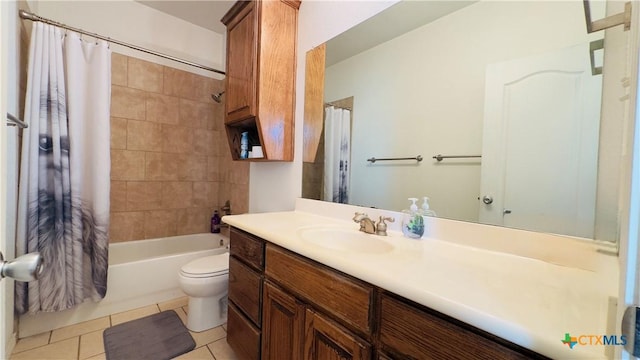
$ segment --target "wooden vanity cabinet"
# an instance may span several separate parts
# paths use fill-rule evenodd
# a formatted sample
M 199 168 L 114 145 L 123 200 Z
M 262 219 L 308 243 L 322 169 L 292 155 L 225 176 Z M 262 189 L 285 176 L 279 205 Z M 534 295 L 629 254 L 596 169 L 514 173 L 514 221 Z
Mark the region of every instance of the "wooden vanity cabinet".
M 370 359 L 372 346 L 325 316 L 310 309 L 306 311 L 305 324 L 304 353 L 303 359 L 308 360 L 343 359 L 366 360 Z
M 232 227 L 230 233 L 229 285 L 228 290 L 229 305 L 227 325 L 227 341 L 241 359 L 261 359 L 260 355 L 262 331 L 262 308 L 263 298 L 262 289 L 264 278 L 264 248 L 265 244 L 263 240 L 252 235 Z
M 261 160 L 293 161 L 294 115 L 297 23 L 297 16 L 300 0 L 254 0 L 252 1 L 238 1 L 221 20 L 227 27 L 227 62 L 225 98 L 225 127 L 233 160 L 240 160 L 240 141 L 242 132 L 248 132 L 250 146 L 261 145 L 263 150 L 264 158 L 241 159 L 246 161 Z
M 263 295 L 263 330 L 265 338 L 262 344 L 262 359 L 267 360 L 297 360 L 302 358 L 302 348 L 304 332 L 305 309 L 305 305 L 292 296 L 266 280 L 264 284 Z
M 231 235 L 230 284 L 229 297 L 230 301 L 227 342 L 244 359 L 303 359 L 308 360 L 341 359 L 511 359 L 546 358 L 536 353 L 404 298 L 246 233 L 232 228 Z M 260 309 L 257 324 L 244 308 L 254 308 L 251 301 L 240 300 L 239 296 L 255 297 L 256 280 L 242 280 L 253 277 L 246 271 L 255 271 L 260 278 Z M 245 284 L 238 291 L 233 281 Z
M 517 351 L 502 344 L 503 340 L 489 334 L 482 336 L 477 332 L 470 330 L 470 325 L 462 326 L 454 323 L 452 319 L 446 319 L 443 315 L 421 306 L 410 304 L 398 298 L 383 294 L 381 298 L 381 310 L 379 334 L 380 348 L 390 354 L 394 354 L 393 358 L 413 358 L 458 359 L 462 360 L 471 358 L 491 360 L 506 359 L 523 359 L 539 357 L 536 354 L 525 349 Z

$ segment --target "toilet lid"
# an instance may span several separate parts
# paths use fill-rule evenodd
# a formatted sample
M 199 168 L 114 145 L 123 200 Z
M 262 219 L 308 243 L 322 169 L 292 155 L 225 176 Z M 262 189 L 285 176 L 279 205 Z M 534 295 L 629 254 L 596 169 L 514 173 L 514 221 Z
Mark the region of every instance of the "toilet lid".
M 228 273 L 229 263 L 229 252 L 221 254 L 196 259 L 188 263 L 181 268 L 181 273 L 187 276 L 196 277 L 202 277 L 218 275 Z

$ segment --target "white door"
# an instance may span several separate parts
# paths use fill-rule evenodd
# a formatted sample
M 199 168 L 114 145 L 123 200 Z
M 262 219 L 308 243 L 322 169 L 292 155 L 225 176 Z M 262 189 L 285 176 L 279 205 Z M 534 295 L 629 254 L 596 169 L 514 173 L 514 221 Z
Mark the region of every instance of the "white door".
M 540 55 L 493 64 L 487 66 L 481 180 L 481 200 L 479 217 L 481 222 L 522 229 L 592 238 L 594 229 L 598 146 L 602 75 L 591 75 L 588 43 Z
M 632 26 L 629 32 L 629 55 L 621 54 L 627 61 L 627 69 L 630 81 L 628 115 L 634 124 L 632 133 L 633 141 L 631 148 L 625 155 L 631 158 L 630 181 L 623 186 L 624 195 L 622 198 L 629 201 L 623 201 L 622 208 L 623 213 L 628 209 L 628 217 L 621 218 L 621 229 L 619 249 L 619 265 L 620 273 L 618 307 L 618 322 L 615 330 L 628 337 L 627 343 L 625 352 L 616 346 L 616 358 L 627 359 L 635 358 L 630 353 L 640 357 L 640 347 L 638 339 L 629 338 L 631 333 L 627 331 L 621 331 L 626 327 L 621 322 L 622 314 L 633 306 L 640 305 L 640 183 L 640 95 L 638 91 L 640 76 L 640 27 Z M 640 11 L 635 8 L 632 14 L 632 23 L 637 25 L 640 20 Z M 632 332 L 640 325 L 640 316 L 636 316 L 635 321 L 631 324 L 631 329 L 626 328 Z

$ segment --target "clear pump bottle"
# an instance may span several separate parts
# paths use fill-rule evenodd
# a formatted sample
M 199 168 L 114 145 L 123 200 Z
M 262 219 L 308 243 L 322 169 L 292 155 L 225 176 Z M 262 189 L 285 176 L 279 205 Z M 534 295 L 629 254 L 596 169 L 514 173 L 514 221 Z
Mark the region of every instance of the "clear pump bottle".
M 421 238 L 424 233 L 424 220 L 421 213 L 418 208 L 417 203 L 416 205 L 417 198 L 408 198 L 408 200 L 412 202 L 408 210 L 404 210 L 402 225 L 402 231 L 405 236 L 410 238 L 417 239 Z

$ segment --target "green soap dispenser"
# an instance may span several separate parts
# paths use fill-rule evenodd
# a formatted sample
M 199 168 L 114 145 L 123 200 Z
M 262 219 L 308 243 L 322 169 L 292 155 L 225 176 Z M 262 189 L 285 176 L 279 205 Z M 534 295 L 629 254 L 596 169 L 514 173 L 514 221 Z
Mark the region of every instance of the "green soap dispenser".
M 403 213 L 402 229 L 404 236 L 415 239 L 421 238 L 424 233 L 424 220 L 421 213 L 418 208 L 417 203 L 416 205 L 417 198 L 408 198 L 408 200 L 412 202 L 410 206 L 409 210 L 404 210 Z

